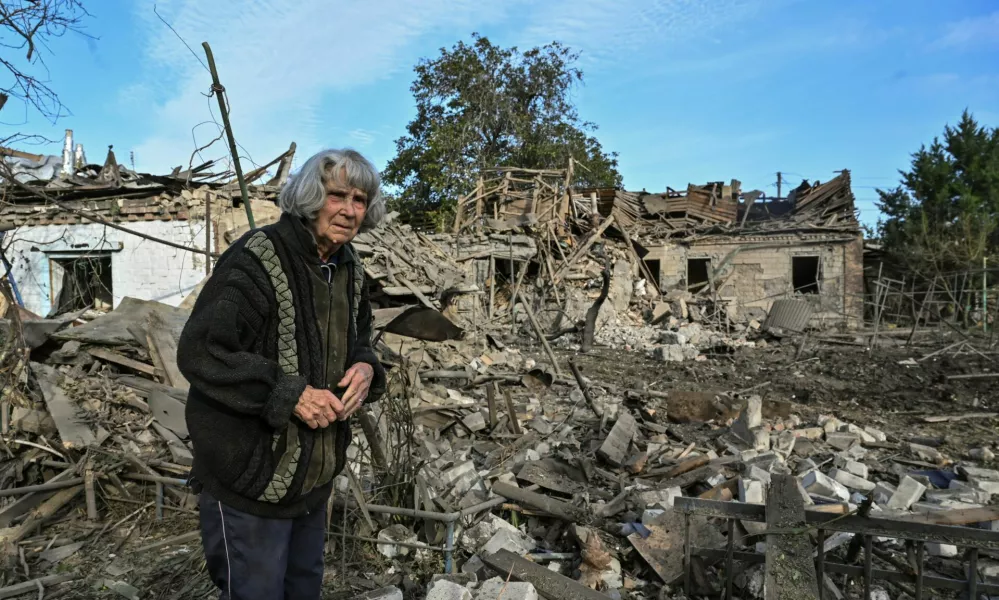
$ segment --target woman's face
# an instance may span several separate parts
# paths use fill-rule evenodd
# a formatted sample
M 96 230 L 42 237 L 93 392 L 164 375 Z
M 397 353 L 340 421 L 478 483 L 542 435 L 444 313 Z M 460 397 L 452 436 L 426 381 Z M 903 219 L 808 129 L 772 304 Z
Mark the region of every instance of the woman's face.
M 366 214 L 368 199 L 364 191 L 337 183 L 331 179 L 326 185 L 326 201 L 319 211 L 313 224 L 313 231 L 321 252 L 325 250 L 331 254 L 347 243 L 354 239 L 358 232 Z

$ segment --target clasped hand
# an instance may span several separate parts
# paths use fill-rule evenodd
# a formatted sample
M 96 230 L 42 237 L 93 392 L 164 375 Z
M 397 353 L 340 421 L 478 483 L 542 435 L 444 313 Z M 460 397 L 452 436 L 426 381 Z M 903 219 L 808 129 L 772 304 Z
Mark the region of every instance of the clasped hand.
M 357 363 L 350 368 L 338 384 L 341 387 L 347 386 L 342 399 L 328 390 L 306 386 L 297 403 L 294 411 L 297 416 L 312 429 L 323 428 L 338 420 L 345 420 L 358 410 L 368 394 L 373 375 L 373 368 L 367 363 Z

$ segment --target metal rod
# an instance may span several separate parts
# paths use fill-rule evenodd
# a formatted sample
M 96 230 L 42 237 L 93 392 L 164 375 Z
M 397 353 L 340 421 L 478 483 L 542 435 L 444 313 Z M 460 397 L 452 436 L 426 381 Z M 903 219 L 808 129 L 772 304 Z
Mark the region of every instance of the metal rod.
M 733 573 L 734 560 L 735 519 L 728 519 L 728 526 L 727 554 L 726 561 L 726 600 L 732 600 L 733 594 L 733 588 L 734 572 Z
M 211 48 L 207 41 L 202 44 L 205 51 L 213 82 L 212 91 L 217 98 L 230 151 L 234 162 L 234 167 L 239 185 L 242 198 L 250 229 L 254 229 L 255 225 L 249 199 L 247 186 L 243 174 L 231 125 L 224 95 L 225 89 L 220 82 Z
M 824 592 L 825 550 L 824 552 L 825 536 L 825 530 L 821 528 L 817 530 L 817 542 L 818 546 L 817 551 L 816 569 L 818 585 L 818 600 L 823 600 Z
M 15 488 L 11 488 L 0 490 L 0 497 L 18 495 L 42 491 L 48 491 L 66 488 L 83 483 L 85 479 L 78 477 L 59 481 Z
M 205 272 L 206 276 L 210 276 L 212 267 L 211 256 L 211 232 L 212 228 L 211 215 L 211 206 L 213 197 L 211 193 L 207 193 L 205 197 Z
M 683 564 L 684 570 L 684 590 L 687 597 L 691 596 L 691 551 L 690 528 L 691 517 L 689 513 L 684 513 L 684 560 Z
M 869 535 L 864 535 L 864 572 L 863 576 L 864 584 L 864 596 L 865 600 L 870 600 L 871 596 L 872 564 L 872 545 L 873 537 Z
M 920 541 L 916 543 L 916 568 L 917 572 L 915 586 L 915 600 L 922 600 L 923 592 L 923 580 L 924 570 L 923 559 L 925 543 Z
M 453 570 L 453 551 L 454 543 L 455 521 L 450 521 L 446 523 L 446 528 L 444 552 L 445 564 L 445 574 L 451 574 Z
M 159 522 L 163 519 L 164 491 L 164 484 L 161 482 L 156 482 L 156 517 Z
M 978 587 L 978 578 L 977 567 L 979 551 L 977 548 L 971 548 L 969 552 L 968 579 L 968 596 L 969 600 L 978 600 L 977 585 Z
M 188 485 L 188 480 L 161 476 L 135 473 L 125 473 L 120 476 L 127 479 L 139 481 L 152 482 L 160 484 L 165 484 L 179 486 L 183 487 Z
M 388 540 L 351 535 L 342 536 L 348 539 L 364 542 L 373 543 L 380 545 L 386 545 L 432 551 L 441 552 L 445 550 L 443 547 L 411 542 L 407 542 Z

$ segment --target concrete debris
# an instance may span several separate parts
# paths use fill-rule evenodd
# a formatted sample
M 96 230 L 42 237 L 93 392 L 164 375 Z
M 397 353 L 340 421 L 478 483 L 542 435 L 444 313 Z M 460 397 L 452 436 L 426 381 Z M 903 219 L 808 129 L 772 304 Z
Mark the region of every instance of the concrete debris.
M 904 476 L 897 489 L 892 495 L 886 506 L 889 510 L 907 510 L 914 504 L 920 500 L 927 488 L 910 476 Z
M 353 438 L 345 471 L 335 481 L 330 541 L 339 544 L 340 510 L 347 510 L 348 551 L 369 557 L 355 585 L 338 572 L 344 593 L 366 600 L 618 600 L 672 600 L 682 576 L 684 516 L 675 508 L 680 497 L 766 506 L 767 523 L 739 520 L 733 542 L 736 551 L 766 553 L 766 566 L 749 567 L 736 578 L 737 598 L 809 598 L 822 584 L 825 597 L 844 597 L 839 577 L 816 580 L 810 534 L 766 535 L 767 529 L 800 527 L 808 510 L 841 515 L 870 503 L 870 513 L 929 523 L 999 530 L 999 480 L 992 439 L 951 428 L 972 412 L 929 421 L 912 413 L 933 405 L 944 387 L 965 410 L 988 410 L 987 391 L 972 379 L 947 380 L 947 365 L 928 360 L 897 365 L 927 345 L 898 345 L 901 329 L 872 334 L 857 328 L 829 329 L 863 280 L 842 287 L 842 253 L 807 256 L 768 250 L 733 255 L 738 246 L 709 241 L 739 225 L 722 212 L 745 210 L 729 184 L 662 195 L 620 196 L 618 191 L 552 195 L 543 206 L 554 215 L 565 197 L 572 213 L 593 217 L 584 229 L 573 219 L 540 222 L 538 214 L 519 214 L 534 197 L 522 181 L 507 181 L 508 192 L 483 192 L 484 213 L 474 200 L 461 205 L 460 235 L 423 233 L 395 222 L 357 239 L 376 306 L 376 352 L 389 368 L 389 392 L 351 419 Z M 2 332 L 31 331 L 32 344 L 0 349 L 0 368 L 16 383 L 0 397 L 5 454 L 0 457 L 0 536 L 15 565 L 22 547 L 32 578 L 94 556 L 115 555 L 115 590 L 169 589 L 175 581 L 155 582 L 136 551 L 152 544 L 187 546 L 183 552 L 163 552 L 177 564 L 197 545 L 197 497 L 187 485 L 193 457 L 183 417 L 186 395 L 171 353 L 188 314 L 184 308 L 130 298 L 115 307 L 48 319 L 4 318 L 0 340 L 25 338 Z M 771 302 L 739 302 L 743 289 L 760 287 L 759 297 L 778 298 L 805 272 L 829 275 L 817 289 L 841 287 L 834 297 L 819 293 L 806 314 L 794 312 L 804 298 L 785 304 L 785 320 L 804 318 L 807 337 L 765 324 Z M 843 183 L 795 188 L 795 196 L 817 204 L 760 207 L 821 219 L 820 237 L 842 228 Z M 696 597 L 723 597 L 724 562 L 695 560 L 691 568 Z M 725 522 L 691 518 L 695 548 L 725 549 Z M 932 386 L 933 395 L 875 405 L 861 385 L 880 385 L 890 383 L 913 393 Z M 602 290 L 604 266 L 609 274 L 608 295 L 597 313 L 593 351 L 580 353 L 587 313 Z M 676 232 L 679 221 L 711 224 L 704 237 L 656 239 L 645 226 Z M 825 551 L 836 556 L 848 553 L 853 534 L 828 531 Z M 959 550 L 942 542 L 926 546 L 935 559 L 954 558 Z M 880 550 L 906 561 L 903 546 L 876 537 Z M 792 274 L 776 275 L 770 254 L 796 265 Z M 459 572 L 432 577 L 425 567 L 441 563 Z M 662 217 L 660 225 L 640 225 L 642 210 Z M 195 535 L 173 542 L 178 522 Z M 454 529 L 425 513 L 449 514 Z M 908 374 L 885 376 L 883 363 Z M 455 550 L 437 562 L 450 538 Z M 43 506 L 54 516 L 34 522 Z M 781 235 L 796 236 L 801 223 Z
M 418 536 L 412 532 L 404 525 L 397 524 L 379 531 L 377 537 L 380 541 L 389 542 L 377 546 L 379 553 L 388 558 L 393 558 L 410 554 L 412 548 L 395 544 L 394 542 L 399 542 L 407 544 L 413 544 L 417 542 Z
M 473 600 L 472 592 L 464 586 L 445 580 L 437 580 L 430 588 L 426 595 L 426 600 Z

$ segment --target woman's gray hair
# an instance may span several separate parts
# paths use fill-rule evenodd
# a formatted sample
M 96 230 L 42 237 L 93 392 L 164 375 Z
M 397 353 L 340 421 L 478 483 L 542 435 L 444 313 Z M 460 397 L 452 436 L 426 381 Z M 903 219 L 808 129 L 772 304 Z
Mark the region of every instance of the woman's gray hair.
M 331 179 L 342 185 L 356 188 L 365 192 L 368 199 L 366 214 L 360 228 L 361 232 L 375 228 L 381 223 L 386 214 L 385 202 L 380 190 L 380 175 L 372 163 L 359 153 L 351 149 L 328 149 L 320 152 L 309 158 L 297 173 L 286 184 L 280 192 L 278 203 L 283 212 L 313 221 L 326 201 L 327 194 L 326 185 Z M 346 181 L 341 180 L 345 173 Z

